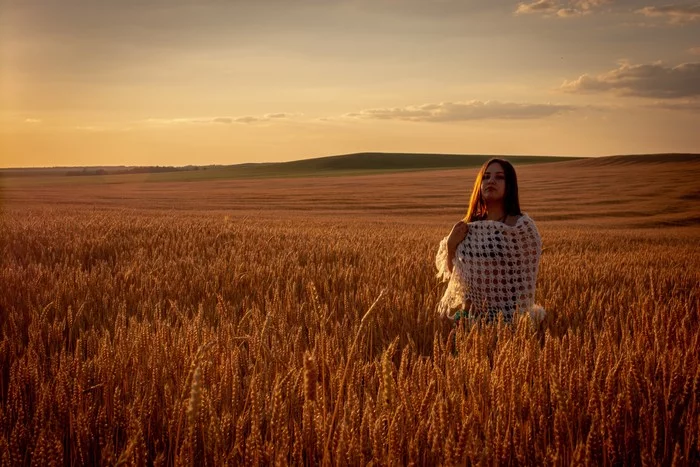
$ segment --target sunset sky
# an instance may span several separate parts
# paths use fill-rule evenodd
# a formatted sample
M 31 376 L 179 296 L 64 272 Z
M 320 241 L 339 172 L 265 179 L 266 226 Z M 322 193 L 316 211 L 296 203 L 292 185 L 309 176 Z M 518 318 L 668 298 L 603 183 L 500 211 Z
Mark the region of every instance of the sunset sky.
M 280 161 L 364 151 L 490 154 L 594 155 L 671 152 L 700 152 L 700 3 L 598 0 L 473 1 L 461 0 L 0 0 L 0 167 L 96 165 L 177 165 Z

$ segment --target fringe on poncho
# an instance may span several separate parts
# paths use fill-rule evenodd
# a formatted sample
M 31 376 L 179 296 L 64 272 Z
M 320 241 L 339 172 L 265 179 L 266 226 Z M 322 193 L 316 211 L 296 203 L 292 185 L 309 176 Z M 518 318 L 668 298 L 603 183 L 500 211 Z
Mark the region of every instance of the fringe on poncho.
M 453 262 L 454 267 L 451 274 L 447 267 L 447 236 L 442 240 L 436 257 L 437 277 L 449 283 L 438 305 L 438 312 L 452 318 L 457 310 L 463 307 L 465 303 L 471 303 L 470 314 L 495 319 L 500 312 L 506 320 L 510 321 L 516 312 L 529 312 L 533 319 L 541 320 L 544 315 L 544 309 L 534 303 L 536 282 L 542 247 L 541 239 L 534 222 L 527 214 L 523 214 L 512 227 L 501 222 L 488 220 L 471 222 L 465 239 L 458 245 Z

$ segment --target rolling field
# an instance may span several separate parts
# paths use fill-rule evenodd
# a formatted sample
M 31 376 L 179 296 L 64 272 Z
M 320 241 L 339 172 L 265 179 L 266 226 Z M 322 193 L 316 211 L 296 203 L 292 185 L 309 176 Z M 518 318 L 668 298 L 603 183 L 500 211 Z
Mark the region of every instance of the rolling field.
M 434 257 L 439 241 L 465 212 L 477 168 L 342 177 L 152 182 L 135 175 L 121 183 L 2 183 L 0 197 L 0 465 L 206 465 L 245 464 L 450 465 L 690 465 L 700 463 L 700 197 L 698 157 L 669 161 L 641 156 L 517 166 L 522 207 L 537 223 L 544 245 L 536 300 L 548 310 L 545 322 L 457 329 L 434 313 L 444 287 L 435 277 Z
M 448 169 L 465 168 L 477 168 L 492 156 L 484 155 L 430 154 L 404 153 L 355 153 L 273 163 L 250 163 L 231 165 L 171 167 L 73 167 L 0 169 L 0 185 L 8 178 L 10 184 L 27 186 L 73 184 L 104 184 L 144 182 L 173 182 L 302 177 L 325 177 Z M 552 156 L 514 156 L 510 158 L 514 164 L 538 164 L 580 159 L 576 157 Z

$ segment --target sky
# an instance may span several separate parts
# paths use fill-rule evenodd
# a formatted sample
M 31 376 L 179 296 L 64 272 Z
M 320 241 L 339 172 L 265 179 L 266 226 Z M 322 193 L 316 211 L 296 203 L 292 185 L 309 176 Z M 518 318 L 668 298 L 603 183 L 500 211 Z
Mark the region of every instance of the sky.
M 680 152 L 700 152 L 700 2 L 670 3 L 645 0 L 185 0 L 0 0 L 0 167 L 227 164 L 282 161 L 366 151 L 471 154 L 598 155 Z

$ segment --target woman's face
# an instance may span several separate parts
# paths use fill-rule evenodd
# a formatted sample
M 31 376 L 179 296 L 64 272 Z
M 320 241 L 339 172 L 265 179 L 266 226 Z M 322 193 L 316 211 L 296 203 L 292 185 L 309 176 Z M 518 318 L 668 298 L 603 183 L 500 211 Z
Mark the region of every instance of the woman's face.
M 485 202 L 502 201 L 505 195 L 506 186 L 504 169 L 501 164 L 497 162 L 494 162 L 488 166 L 483 176 L 481 184 L 481 191 L 482 197 Z

